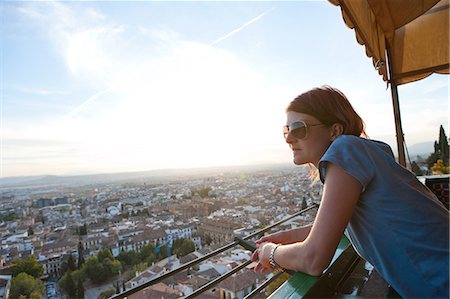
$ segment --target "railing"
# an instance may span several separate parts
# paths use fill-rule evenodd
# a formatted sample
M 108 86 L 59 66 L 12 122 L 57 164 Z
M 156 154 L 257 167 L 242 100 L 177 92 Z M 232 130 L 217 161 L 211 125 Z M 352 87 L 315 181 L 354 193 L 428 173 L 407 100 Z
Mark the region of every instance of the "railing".
M 124 298 L 139 291 L 164 280 L 205 260 L 209 259 L 209 258 L 236 246 L 240 244 L 237 240 L 217 249 L 206 255 L 198 258 L 182 265 L 160 276 L 127 290 L 113 296 L 111 298 L 115 299 Z M 242 269 L 249 265 L 252 261 L 247 261 L 195 290 L 192 294 L 186 296 L 183 298 L 192 298 L 204 292 L 213 286 L 225 279 L 238 272 Z M 279 225 L 296 217 L 310 210 L 318 207 L 318 204 L 314 203 L 311 206 L 301 210 L 281 220 L 263 228 L 243 238 L 243 240 L 248 240 L 260 235 Z M 276 274 L 264 282 L 244 298 L 249 298 L 255 295 L 270 284 L 274 280 L 282 273 L 276 273 Z

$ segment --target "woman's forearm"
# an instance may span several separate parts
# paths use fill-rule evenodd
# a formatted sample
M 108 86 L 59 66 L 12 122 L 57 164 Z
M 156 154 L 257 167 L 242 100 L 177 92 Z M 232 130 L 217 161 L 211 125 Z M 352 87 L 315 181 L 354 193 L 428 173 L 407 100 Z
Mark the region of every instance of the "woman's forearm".
M 274 255 L 274 259 L 276 264 L 281 267 L 285 269 L 289 269 L 306 273 L 310 275 L 317 276 L 321 275 L 323 271 L 326 267 L 328 263 L 319 254 L 310 248 L 303 242 L 298 242 L 296 243 L 290 244 L 278 247 Z
M 312 226 L 313 225 L 307 225 L 309 226 L 305 226 L 296 228 L 286 231 L 287 235 L 288 233 L 285 244 L 290 244 L 298 242 L 303 242 L 308 236 L 311 230 Z

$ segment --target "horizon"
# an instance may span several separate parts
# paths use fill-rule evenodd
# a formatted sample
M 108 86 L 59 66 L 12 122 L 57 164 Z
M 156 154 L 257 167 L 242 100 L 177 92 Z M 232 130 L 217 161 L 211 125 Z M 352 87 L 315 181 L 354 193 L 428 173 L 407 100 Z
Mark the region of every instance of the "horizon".
M 319 85 L 328 84 L 342 90 L 365 122 L 367 134 L 373 139 L 387 142 L 396 155 L 395 127 L 390 90 L 374 68 L 363 47 L 357 43 L 355 33 L 343 23 L 340 8 L 324 1 L 268 2 L 53 2 L 2 2 L 2 74 L 2 85 L 0 115 L 1 123 L 0 178 L 53 175 L 70 176 L 104 173 L 139 172 L 160 169 L 179 169 L 291 163 L 292 156 L 282 137 L 281 129 L 285 121 L 284 107 L 299 93 Z M 408 147 L 438 139 L 440 124 L 449 133 L 449 76 L 433 74 L 428 78 L 398 87 L 403 128 Z

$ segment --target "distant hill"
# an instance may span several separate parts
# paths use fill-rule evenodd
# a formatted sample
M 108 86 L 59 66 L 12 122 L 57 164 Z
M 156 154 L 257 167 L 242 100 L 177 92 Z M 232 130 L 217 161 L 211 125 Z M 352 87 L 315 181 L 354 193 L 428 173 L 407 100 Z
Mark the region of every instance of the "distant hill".
M 5 188 L 29 186 L 83 185 L 114 182 L 121 181 L 127 181 L 139 179 L 154 179 L 158 181 L 189 176 L 212 175 L 220 173 L 249 172 L 278 169 L 292 168 L 296 166 L 290 164 L 273 164 L 253 165 L 231 166 L 225 166 L 198 168 L 178 169 L 163 169 L 135 172 L 112 173 L 85 175 L 63 176 L 52 175 L 11 177 L 0 178 L 0 189 Z
M 434 153 L 434 141 L 429 141 L 425 142 L 419 143 L 409 146 L 408 147 L 409 154 L 411 157 L 419 155 L 423 157 L 423 158 L 427 158 L 433 151 Z

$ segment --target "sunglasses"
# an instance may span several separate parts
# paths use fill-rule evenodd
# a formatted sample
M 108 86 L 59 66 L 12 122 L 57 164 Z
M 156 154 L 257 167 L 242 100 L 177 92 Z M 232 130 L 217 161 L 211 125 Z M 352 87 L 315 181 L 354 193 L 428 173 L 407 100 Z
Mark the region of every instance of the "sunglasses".
M 296 121 L 298 122 L 294 122 L 289 126 L 287 125 L 283 127 L 283 135 L 286 140 L 289 134 L 293 137 L 297 139 L 301 139 L 306 138 L 307 134 L 307 131 L 308 127 L 319 126 L 324 124 L 308 124 L 308 125 L 303 121 Z

